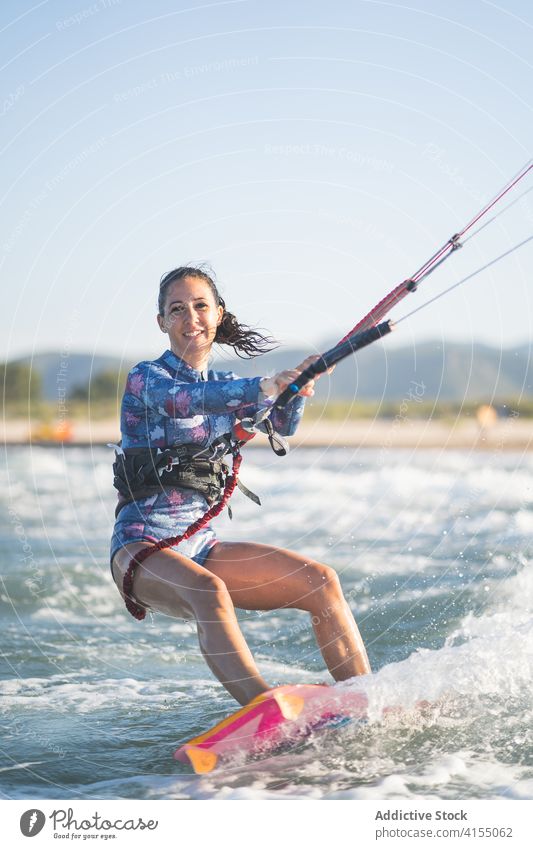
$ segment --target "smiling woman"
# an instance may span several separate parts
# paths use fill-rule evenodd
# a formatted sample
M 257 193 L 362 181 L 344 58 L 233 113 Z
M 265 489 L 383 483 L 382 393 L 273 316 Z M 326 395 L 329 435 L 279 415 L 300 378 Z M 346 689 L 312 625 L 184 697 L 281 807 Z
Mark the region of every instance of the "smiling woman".
M 193 290 L 187 301 L 175 300 L 172 296 L 164 315 L 157 315 L 160 328 L 169 335 L 174 350 L 184 354 L 188 353 L 190 360 L 203 359 L 206 347 L 213 342 L 223 316 L 223 308 L 207 301 L 203 294 L 199 296 L 195 295 Z
M 212 278 L 201 268 L 183 266 L 168 273 L 161 279 L 158 303 L 159 312 L 157 318 L 160 329 L 169 335 L 172 350 L 181 357 L 180 350 L 187 354 L 187 361 L 192 364 L 191 357 L 199 356 L 202 363 L 209 354 L 213 342 L 229 345 L 239 354 L 249 357 L 266 352 L 274 347 L 273 340 L 239 322 L 234 315 L 227 310 L 225 304 Z M 183 341 L 195 339 L 199 337 L 198 346 Z M 172 331 L 176 325 L 176 332 Z
M 333 568 L 284 549 L 253 543 L 219 542 L 208 520 L 219 512 L 235 484 L 240 457 L 235 430 L 241 420 L 265 410 L 275 431 L 288 437 L 294 433 L 302 415 L 305 397 L 313 394 L 313 379 L 303 386 L 294 400 L 283 411 L 272 408 L 273 401 L 315 358 L 310 356 L 300 365 L 271 377 L 241 378 L 231 372 L 208 371 L 208 361 L 213 343 L 230 345 L 239 354 L 250 357 L 269 349 L 273 341 L 241 323 L 228 312 L 211 276 L 197 267 L 180 267 L 161 279 L 157 320 L 161 331 L 169 336 L 170 348 L 156 361 L 139 363 L 129 374 L 121 414 L 122 445 L 115 464 L 115 485 L 120 492 L 110 556 L 113 575 L 131 613 L 142 620 L 147 609 L 196 620 L 201 651 L 212 672 L 242 705 L 270 688 L 261 676 L 238 625 L 235 608 L 267 611 L 284 607 L 308 611 L 324 661 L 336 681 L 370 671 L 366 650 Z M 223 458 L 230 454 L 235 458 L 232 476 Z

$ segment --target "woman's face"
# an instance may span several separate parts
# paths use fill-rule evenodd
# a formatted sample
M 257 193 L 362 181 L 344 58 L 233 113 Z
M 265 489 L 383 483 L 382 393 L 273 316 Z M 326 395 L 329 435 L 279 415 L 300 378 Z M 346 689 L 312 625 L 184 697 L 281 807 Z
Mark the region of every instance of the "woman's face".
M 169 335 L 171 349 L 178 356 L 186 361 L 193 360 L 194 366 L 199 359 L 208 355 L 223 315 L 223 306 L 217 306 L 209 284 L 202 279 L 191 277 L 186 277 L 169 285 L 166 296 L 164 316 L 158 314 L 157 319 L 161 330 Z

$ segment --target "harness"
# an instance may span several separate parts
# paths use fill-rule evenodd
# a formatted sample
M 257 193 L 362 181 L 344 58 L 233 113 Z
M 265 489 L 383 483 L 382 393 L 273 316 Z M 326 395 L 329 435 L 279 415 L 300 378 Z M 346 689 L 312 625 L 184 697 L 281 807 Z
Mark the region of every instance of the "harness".
M 205 514 L 189 526 L 183 534 L 166 538 L 141 550 L 131 559 L 123 579 L 123 592 L 127 609 L 138 621 L 146 617 L 146 608 L 138 603 L 133 596 L 133 583 L 136 567 L 157 551 L 174 546 L 189 538 L 222 512 L 237 484 L 246 495 L 260 505 L 259 498 L 238 481 L 238 473 L 242 460 L 238 442 L 232 443 L 226 436 L 207 449 L 200 449 L 196 446 L 186 445 L 170 448 L 157 452 L 150 449 L 125 449 L 115 445 L 116 457 L 113 467 L 114 485 L 122 496 L 115 513 L 119 512 L 126 503 L 160 492 L 166 486 L 181 486 L 197 490 L 203 494 L 210 506 Z M 222 458 L 229 453 L 233 455 L 232 471 Z M 223 455 L 212 457 L 213 451 L 217 453 L 223 449 Z M 211 457 L 205 456 L 208 449 Z
M 116 457 L 113 466 L 114 479 L 113 484 L 121 496 L 115 512 L 115 517 L 126 504 L 160 493 L 167 487 L 183 487 L 197 490 L 203 495 L 210 506 L 221 498 L 229 471 L 225 457 L 235 451 L 230 436 L 224 436 L 207 448 L 199 449 L 198 445 L 186 444 L 163 449 L 152 449 L 148 447 L 123 449 L 116 445 Z

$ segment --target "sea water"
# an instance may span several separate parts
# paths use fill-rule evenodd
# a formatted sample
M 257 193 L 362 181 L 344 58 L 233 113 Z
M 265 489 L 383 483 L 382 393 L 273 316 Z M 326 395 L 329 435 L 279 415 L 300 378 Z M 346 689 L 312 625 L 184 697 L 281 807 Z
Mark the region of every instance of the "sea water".
M 264 501 L 261 509 L 238 493 L 233 498 L 234 519 L 217 519 L 220 539 L 259 541 L 293 549 L 335 567 L 367 646 L 374 673 L 343 685 L 365 692 L 369 700 L 369 722 L 319 733 L 293 751 L 251 762 L 235 758 L 207 777 L 197 777 L 171 757 L 176 745 L 213 725 L 237 706 L 212 676 L 201 657 L 192 624 L 158 615 L 139 623 L 127 613 L 110 576 L 107 554 L 115 501 L 111 482 L 112 451 L 104 448 L 12 447 L 2 456 L 0 493 L 2 666 L 0 791 L 4 798 L 353 799 L 533 798 L 533 455 L 495 452 L 359 450 L 346 448 L 298 449 L 282 460 L 265 449 L 247 449 L 241 477 Z M 263 675 L 272 684 L 329 681 L 306 614 L 298 611 L 240 612 L 238 617 Z M 400 705 L 404 710 L 383 720 L 382 707 Z M 422 712 L 415 708 L 421 699 L 431 704 Z

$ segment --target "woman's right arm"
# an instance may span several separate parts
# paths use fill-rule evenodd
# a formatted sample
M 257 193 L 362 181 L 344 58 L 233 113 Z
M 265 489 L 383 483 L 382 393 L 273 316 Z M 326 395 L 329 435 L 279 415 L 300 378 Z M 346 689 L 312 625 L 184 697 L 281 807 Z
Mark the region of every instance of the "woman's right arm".
M 283 371 L 271 378 L 235 378 L 227 380 L 204 381 L 196 383 L 187 383 L 174 380 L 164 369 L 152 362 L 141 362 L 129 372 L 122 404 L 122 433 L 130 444 L 146 444 L 147 410 L 160 416 L 175 418 L 184 418 L 212 413 L 219 414 L 244 412 L 251 406 L 261 406 L 276 397 L 293 380 L 299 375 L 304 363 L 296 369 Z M 300 404 L 292 403 L 290 432 L 295 427 L 301 415 Z M 314 381 L 310 381 L 298 394 L 305 397 L 314 394 Z M 284 432 L 285 410 L 274 414 L 280 419 L 279 424 Z M 160 441 L 158 433 L 150 433 L 150 439 L 156 444 Z
M 152 362 L 139 363 L 129 374 L 124 397 L 128 407 L 150 409 L 160 415 L 175 418 L 182 418 L 212 413 L 220 414 L 237 412 L 240 408 L 258 402 L 260 391 L 260 378 L 242 378 L 227 380 L 203 381 L 196 383 L 188 383 L 175 380 L 162 368 Z

